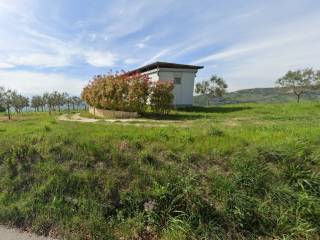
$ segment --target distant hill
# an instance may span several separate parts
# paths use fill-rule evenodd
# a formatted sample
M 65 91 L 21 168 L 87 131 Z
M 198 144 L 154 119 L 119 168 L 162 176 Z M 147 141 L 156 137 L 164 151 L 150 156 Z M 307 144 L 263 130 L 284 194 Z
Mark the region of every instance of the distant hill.
M 220 98 L 216 98 L 209 104 L 225 104 L 244 103 L 248 103 L 252 102 L 257 103 L 276 103 L 283 102 L 296 101 L 296 96 L 292 93 L 287 93 L 282 90 L 278 88 L 255 88 L 253 89 L 246 89 L 228 93 L 224 95 L 225 96 Z M 313 90 L 301 96 L 301 101 L 308 100 L 320 100 L 320 90 Z M 202 106 L 207 105 L 207 96 L 203 95 L 195 96 L 193 97 L 194 105 Z

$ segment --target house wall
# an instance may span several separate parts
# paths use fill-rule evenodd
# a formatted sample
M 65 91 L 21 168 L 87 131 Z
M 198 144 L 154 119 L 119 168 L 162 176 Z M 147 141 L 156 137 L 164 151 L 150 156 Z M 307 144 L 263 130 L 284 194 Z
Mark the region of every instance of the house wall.
M 174 91 L 173 89 L 174 99 L 174 104 L 179 106 L 180 105 L 192 105 L 193 103 L 193 98 L 194 82 L 197 70 L 181 69 L 166 69 L 164 68 L 159 70 L 159 79 L 162 80 L 170 80 L 174 81 L 175 77 L 181 78 L 181 84 L 175 84 Z
M 165 81 L 169 80 L 173 82 L 175 77 L 181 78 L 181 84 L 175 84 L 174 91 L 173 89 L 174 99 L 174 105 L 181 106 L 189 106 L 193 104 L 193 99 L 194 81 L 196 76 L 197 70 L 191 69 L 179 69 L 165 68 L 162 68 L 158 69 L 154 69 L 143 73 L 149 76 L 151 82 L 161 81 Z
M 143 73 L 143 74 L 148 75 L 149 79 L 151 82 L 155 82 L 159 80 L 159 78 L 158 69 L 153 69 L 155 70 L 148 71 Z

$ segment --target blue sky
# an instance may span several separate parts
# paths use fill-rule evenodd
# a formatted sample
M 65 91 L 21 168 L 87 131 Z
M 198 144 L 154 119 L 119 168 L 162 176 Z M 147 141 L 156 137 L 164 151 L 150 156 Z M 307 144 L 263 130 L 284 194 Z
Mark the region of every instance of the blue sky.
M 196 81 L 207 79 L 212 74 L 218 74 L 225 78 L 231 90 L 247 88 L 273 86 L 276 79 L 288 70 L 306 67 L 320 68 L 320 0 L 270 0 L 266 1 L 234 0 L 203 0 L 199 1 L 187 0 L 163 0 L 159 1 L 147 0 L 119 0 L 115 1 L 97 0 L 0 0 L 0 85 L 15 89 L 29 95 L 46 91 L 58 90 L 78 94 L 93 75 L 119 70 L 129 70 L 158 60 L 206 66 L 198 74 Z

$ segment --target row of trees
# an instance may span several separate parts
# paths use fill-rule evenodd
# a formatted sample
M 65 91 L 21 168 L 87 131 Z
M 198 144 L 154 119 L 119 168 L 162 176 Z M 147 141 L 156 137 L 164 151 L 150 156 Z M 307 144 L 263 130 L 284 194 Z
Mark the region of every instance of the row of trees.
M 315 70 L 311 68 L 306 68 L 306 69 L 294 71 L 289 71 L 282 77 L 276 81 L 276 86 L 280 87 L 289 92 L 291 92 L 297 97 L 297 101 L 299 104 L 301 96 L 311 90 L 320 88 L 320 70 Z
M 15 91 L 9 90 L 11 89 L 6 89 L 2 87 L 0 87 L 0 104 L 1 108 L 7 111 L 8 117 L 10 120 L 11 118 L 11 110 L 12 108 L 18 113 L 22 112 L 25 107 L 26 109 L 29 105 L 29 100 L 28 98 L 23 96 Z
M 67 107 L 68 111 L 73 110 L 79 109 L 83 102 L 82 101 L 79 96 L 71 96 L 67 93 L 60 93 L 56 91 L 55 91 L 51 93 L 46 93 L 41 96 L 42 95 L 37 95 L 32 97 L 31 100 L 31 107 L 36 111 L 44 111 L 46 108 L 51 114 L 51 111 L 56 111 L 57 109 L 60 113 L 62 107 Z
M 11 119 L 11 111 L 13 110 L 17 113 L 21 113 L 24 109 L 28 109 L 30 107 L 36 111 L 48 111 L 51 115 L 51 112 L 56 110 L 61 111 L 62 107 L 66 107 L 70 112 L 71 108 L 74 110 L 81 108 L 80 107 L 83 103 L 79 97 L 75 96 L 71 96 L 66 93 L 60 93 L 56 91 L 51 93 L 46 93 L 40 96 L 41 95 L 33 96 L 30 100 L 29 98 L 17 93 L 17 91 L 0 87 L 0 109 L 5 110 L 7 113 L 9 119 Z
M 168 113 L 172 105 L 174 95 L 172 93 L 174 86 L 173 81 L 160 81 L 152 84 L 147 76 L 138 73 L 134 74 L 127 74 L 123 72 L 121 73 L 95 76 L 93 80 L 84 88 L 81 95 L 83 100 L 92 107 L 102 109 L 143 113 L 145 112 L 148 105 L 149 104 L 152 110 L 159 113 Z

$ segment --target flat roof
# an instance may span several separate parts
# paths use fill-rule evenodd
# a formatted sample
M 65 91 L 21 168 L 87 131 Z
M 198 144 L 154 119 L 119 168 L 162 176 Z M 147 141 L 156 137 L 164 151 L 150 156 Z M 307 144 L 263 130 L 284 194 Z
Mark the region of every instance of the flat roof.
M 203 66 L 199 66 L 182 64 L 173 63 L 165 62 L 155 62 L 138 68 L 128 72 L 130 75 L 130 73 L 134 73 L 138 72 L 140 73 L 144 72 L 158 68 L 172 68 L 189 69 L 200 69 L 204 68 Z

